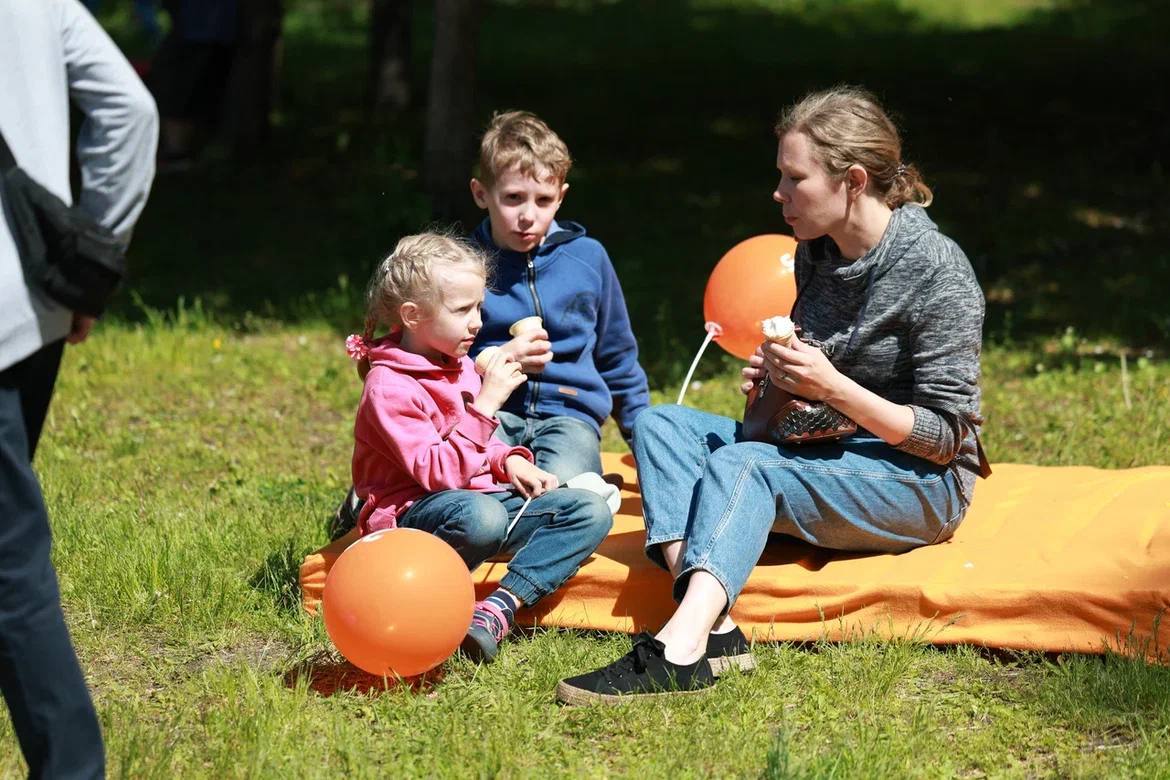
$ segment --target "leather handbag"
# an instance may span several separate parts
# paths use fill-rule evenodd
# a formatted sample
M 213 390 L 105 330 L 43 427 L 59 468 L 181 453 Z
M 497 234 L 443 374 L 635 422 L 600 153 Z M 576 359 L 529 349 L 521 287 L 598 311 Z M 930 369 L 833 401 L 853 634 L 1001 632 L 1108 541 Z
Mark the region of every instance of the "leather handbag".
M 6 208 L 12 216 L 12 227 L 27 279 L 68 310 L 92 316 L 100 316 L 125 277 L 126 267 L 124 247 L 110 231 L 100 225 L 79 208 L 70 206 L 33 179 L 18 166 L 2 134 L 0 134 L 0 180 Z
M 747 396 L 743 420 L 743 433 L 747 440 L 789 445 L 794 444 L 835 441 L 856 433 L 857 425 L 853 420 L 824 402 L 806 400 L 787 391 L 772 383 L 766 373 L 753 387 Z

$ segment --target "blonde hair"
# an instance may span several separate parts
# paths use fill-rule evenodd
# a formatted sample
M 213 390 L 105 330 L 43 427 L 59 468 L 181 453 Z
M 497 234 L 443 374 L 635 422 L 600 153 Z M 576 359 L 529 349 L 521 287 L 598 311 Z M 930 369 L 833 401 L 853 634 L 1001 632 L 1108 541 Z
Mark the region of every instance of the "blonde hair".
M 902 142 L 897 128 L 871 93 L 859 87 L 839 86 L 827 90 L 810 94 L 782 113 L 775 127 L 776 137 L 781 138 L 791 132 L 802 132 L 810 141 L 817 159 L 830 175 L 842 177 L 852 165 L 860 165 L 867 171 L 872 187 L 891 209 L 911 202 L 929 206 L 933 199 L 933 193 L 915 166 L 902 161 Z
M 394 330 L 401 326 L 400 307 L 409 300 L 430 308 L 440 301 L 441 293 L 437 271 L 442 267 L 467 269 L 479 273 L 487 280 L 490 272 L 490 261 L 484 253 L 467 241 L 444 233 L 426 232 L 401 238 L 391 254 L 381 261 L 371 277 L 366 293 L 367 309 L 363 335 L 367 341 L 372 340 L 379 324 Z
M 486 186 L 491 186 L 500 175 L 517 164 L 521 173 L 538 179 L 543 172 L 558 183 L 564 183 L 572 166 L 572 160 L 566 144 L 544 121 L 528 111 L 510 111 L 493 115 L 481 139 L 479 161 L 475 175 Z

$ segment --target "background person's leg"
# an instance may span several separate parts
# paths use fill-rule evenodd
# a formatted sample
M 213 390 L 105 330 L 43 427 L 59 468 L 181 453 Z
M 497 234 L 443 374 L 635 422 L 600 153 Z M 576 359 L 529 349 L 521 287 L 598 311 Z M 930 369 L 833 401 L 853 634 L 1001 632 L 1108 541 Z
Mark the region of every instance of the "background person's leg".
M 557 476 L 562 485 L 575 476 L 589 472 L 601 474 L 600 440 L 596 431 L 586 422 L 567 416 L 560 416 L 531 422 L 532 435 L 529 442 L 525 443 L 534 453 L 536 466 Z
M 103 777 L 104 757 L 99 724 L 62 614 L 56 577 L 50 558 L 50 529 L 41 491 L 31 464 L 31 452 L 43 424 L 62 347 L 59 343 L 0 373 L 0 685 L 32 777 Z

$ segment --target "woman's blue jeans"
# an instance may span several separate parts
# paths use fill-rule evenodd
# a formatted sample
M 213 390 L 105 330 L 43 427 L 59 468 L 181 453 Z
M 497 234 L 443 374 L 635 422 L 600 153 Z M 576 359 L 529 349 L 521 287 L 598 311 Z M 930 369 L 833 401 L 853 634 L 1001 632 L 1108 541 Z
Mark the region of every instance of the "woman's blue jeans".
M 487 559 L 502 553 L 513 555 L 500 585 L 528 605 L 532 605 L 567 581 L 607 535 L 612 525 L 612 516 L 604 500 L 591 491 L 561 487 L 533 499 L 509 534 L 508 526 L 526 500 L 515 491 L 490 493 L 453 489 L 430 494 L 416 501 L 397 521 L 398 527 L 413 528 L 434 534 L 452 546 L 472 571 Z
M 681 600 L 692 572 L 707 571 L 723 585 L 731 608 L 766 546 L 770 533 L 783 533 L 822 547 L 840 550 L 897 553 L 948 539 L 961 521 L 965 510 L 958 480 L 948 468 L 899 451 L 864 431 L 839 442 L 785 446 L 743 440 L 742 425 L 731 419 L 676 405 L 660 405 L 641 413 L 635 424 L 634 446 L 646 522 L 646 555 L 666 569 L 659 545 L 680 539 L 686 542 L 681 571 L 674 588 L 675 599 Z

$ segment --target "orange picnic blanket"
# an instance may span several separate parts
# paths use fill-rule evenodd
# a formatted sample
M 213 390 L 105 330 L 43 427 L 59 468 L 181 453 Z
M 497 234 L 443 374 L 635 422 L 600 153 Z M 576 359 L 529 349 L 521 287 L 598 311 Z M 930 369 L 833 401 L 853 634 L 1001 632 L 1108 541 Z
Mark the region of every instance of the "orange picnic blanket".
M 897 555 L 839 554 L 784 537 L 769 545 L 732 611 L 737 623 L 760 640 L 845 640 L 866 636 L 917 638 L 937 644 L 963 643 L 1009 649 L 1098 653 L 1107 649 L 1165 658 L 1170 644 L 1170 508 L 1170 466 L 1122 470 L 998 464 L 991 479 L 979 481 L 970 513 L 951 541 Z M 651 564 L 643 552 L 642 508 L 632 457 L 605 453 L 605 468 L 624 477 L 623 502 L 609 537 L 562 589 L 519 616 L 522 624 L 631 632 L 659 627 L 673 610 L 669 575 Z M 350 535 L 306 557 L 300 571 L 303 608 L 316 613 L 328 569 L 354 537 Z M 479 598 L 490 592 L 504 572 L 506 563 L 489 561 L 472 573 Z

